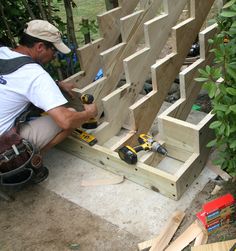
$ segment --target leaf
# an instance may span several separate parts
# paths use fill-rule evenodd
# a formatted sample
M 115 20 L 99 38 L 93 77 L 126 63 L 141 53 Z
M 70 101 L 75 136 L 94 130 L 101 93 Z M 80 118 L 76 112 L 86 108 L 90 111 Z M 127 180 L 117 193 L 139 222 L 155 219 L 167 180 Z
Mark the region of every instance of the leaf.
M 234 21 L 231 26 L 231 28 L 236 28 L 236 21 Z
M 214 40 L 212 39 L 208 39 L 208 43 L 210 44 L 214 44 Z
M 227 73 L 234 79 L 236 80 L 236 71 L 229 66 L 226 68 Z
M 226 90 L 227 93 L 231 95 L 236 96 L 236 89 L 231 87 L 227 87 Z
M 213 84 L 212 84 L 210 89 L 209 92 L 209 96 L 210 98 L 214 98 L 215 95 L 217 90 L 217 86 Z
M 79 250 L 80 248 L 80 244 L 74 243 L 72 243 L 68 245 L 68 248 L 72 250 Z
M 235 3 L 236 3 L 236 0 L 232 0 L 230 1 L 223 6 L 223 9 L 229 8 L 231 6 Z
M 202 77 L 204 77 L 208 78 L 208 76 L 209 76 L 207 72 L 202 69 L 200 69 L 198 70 Z
M 206 67 L 206 71 L 210 76 L 211 72 L 211 68 L 208 64 Z
M 226 127 L 225 126 L 223 123 L 222 124 L 219 129 L 219 132 L 217 132 L 221 135 L 223 135 Z
M 214 75 L 215 79 L 220 79 L 218 78 L 222 77 L 222 69 L 220 68 L 215 68 L 214 71 Z
M 221 126 L 222 124 L 222 122 L 220 121 L 213 121 L 215 122 L 211 123 L 209 127 L 212 129 L 215 129 Z
M 217 165 L 221 166 L 223 164 L 224 160 L 223 158 L 217 158 L 219 159 L 215 159 L 211 162 L 215 165 Z
M 235 140 L 230 144 L 230 148 L 236 148 L 236 140 Z
M 207 147 L 212 147 L 216 145 L 217 141 L 215 138 L 214 140 L 210 141 L 207 145 Z
M 225 17 L 235 17 L 236 16 L 236 12 L 232 11 L 222 11 L 222 13 L 220 13 L 220 16 Z
M 235 113 L 236 113 L 236 103 L 235 105 L 232 105 L 228 108 Z
M 226 112 L 228 109 L 228 105 L 219 104 L 215 104 L 217 105 L 214 105 L 214 110 L 219 111 L 221 111 Z
M 201 78 L 200 76 L 199 78 L 195 78 L 195 81 L 200 82 L 204 82 L 208 81 L 208 78 L 202 78 L 204 77 Z
M 226 129 L 225 135 L 228 137 L 230 134 L 230 126 L 228 125 L 227 124 Z

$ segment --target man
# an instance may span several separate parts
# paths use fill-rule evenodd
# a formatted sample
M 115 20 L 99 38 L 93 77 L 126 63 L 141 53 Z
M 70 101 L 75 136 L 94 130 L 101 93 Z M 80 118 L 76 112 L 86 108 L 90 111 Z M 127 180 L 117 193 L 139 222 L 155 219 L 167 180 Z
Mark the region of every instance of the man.
M 84 111 L 78 112 L 71 108 L 67 108 L 64 106 L 67 102 L 56 83 L 42 67 L 41 65 L 48 63 L 55 57 L 55 53 L 59 51 L 65 54 L 69 53 L 70 49 L 62 42 L 61 35 L 58 29 L 47 21 L 41 20 L 34 20 L 27 23 L 26 27 L 19 41 L 19 46 L 13 49 L 6 47 L 0 47 L 0 59 L 10 59 L 25 56 L 31 57 L 36 63 L 29 63 L 22 66 L 13 72 L 0 76 L 0 98 L 1 102 L 0 109 L 0 136 L 14 127 L 14 124 L 19 115 L 26 110 L 30 103 L 45 111 L 48 115 L 38 117 L 35 119 L 21 124 L 19 130 L 19 134 L 30 142 L 41 152 L 45 151 L 59 143 L 63 140 L 76 128 L 85 122 L 97 115 L 97 110 L 95 104 L 84 105 Z M 74 85 L 61 82 L 59 87 L 70 93 Z M 42 174 L 39 182 L 47 177 L 48 171 L 44 166 L 41 170 Z

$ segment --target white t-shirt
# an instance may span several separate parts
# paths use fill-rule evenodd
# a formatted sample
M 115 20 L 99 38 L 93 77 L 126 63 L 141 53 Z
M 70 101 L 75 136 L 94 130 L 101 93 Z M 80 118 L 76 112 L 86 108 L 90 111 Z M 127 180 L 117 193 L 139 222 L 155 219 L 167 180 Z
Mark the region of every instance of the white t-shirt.
M 18 69 L 14 72 L 6 75 L 0 75 L 0 135 L 11 128 L 14 124 L 15 119 L 28 107 L 29 103 L 32 103 L 36 106 L 46 111 L 64 104 L 68 102 L 67 101 L 62 94 L 55 82 L 45 70 L 38 64 L 34 63 L 30 63 L 23 66 Z M 0 47 L 0 59 L 9 59 L 19 57 L 24 55 L 17 52 L 11 50 L 7 47 Z

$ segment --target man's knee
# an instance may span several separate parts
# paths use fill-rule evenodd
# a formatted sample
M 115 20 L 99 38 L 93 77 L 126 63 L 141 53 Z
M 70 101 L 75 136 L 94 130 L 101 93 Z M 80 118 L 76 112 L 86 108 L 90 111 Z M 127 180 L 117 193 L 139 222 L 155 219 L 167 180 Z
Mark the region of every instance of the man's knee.
M 50 116 L 43 116 L 33 120 L 25 123 L 20 126 L 20 135 L 24 138 L 28 139 L 32 144 L 40 150 L 44 147 L 54 138 L 60 133 L 62 132 L 62 130 L 54 121 Z

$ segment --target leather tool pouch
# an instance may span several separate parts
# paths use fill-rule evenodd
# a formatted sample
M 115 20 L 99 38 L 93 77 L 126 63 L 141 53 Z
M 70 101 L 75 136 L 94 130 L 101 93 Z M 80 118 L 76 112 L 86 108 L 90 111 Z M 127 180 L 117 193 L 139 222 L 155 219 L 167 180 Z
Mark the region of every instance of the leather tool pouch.
M 24 139 L 16 132 L 15 128 L 14 128 L 0 136 L 0 184 L 6 186 L 10 186 L 23 184 L 30 180 L 33 174 L 33 170 L 31 167 L 31 162 L 34 155 L 34 147 L 28 141 Z

